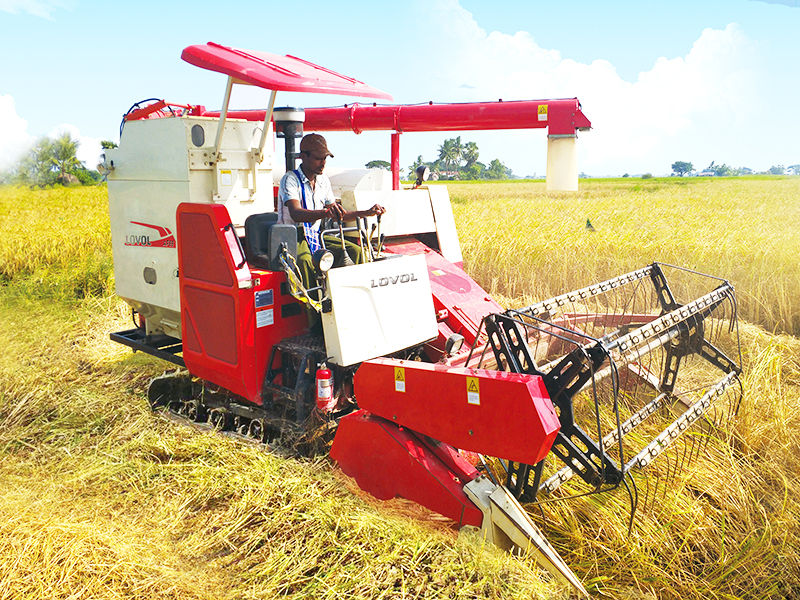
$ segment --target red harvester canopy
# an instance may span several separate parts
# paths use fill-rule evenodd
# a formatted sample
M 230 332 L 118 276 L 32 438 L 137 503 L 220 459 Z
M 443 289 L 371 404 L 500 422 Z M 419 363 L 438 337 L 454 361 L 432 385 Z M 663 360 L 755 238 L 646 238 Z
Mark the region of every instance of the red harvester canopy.
M 391 95 L 371 87 L 355 79 L 341 75 L 325 68 L 292 56 L 281 56 L 264 52 L 232 48 L 210 42 L 205 45 L 195 45 L 185 48 L 182 53 L 182 59 L 196 66 L 209 70 L 219 72 L 234 78 L 236 82 L 252 85 L 272 90 L 346 95 L 393 100 Z

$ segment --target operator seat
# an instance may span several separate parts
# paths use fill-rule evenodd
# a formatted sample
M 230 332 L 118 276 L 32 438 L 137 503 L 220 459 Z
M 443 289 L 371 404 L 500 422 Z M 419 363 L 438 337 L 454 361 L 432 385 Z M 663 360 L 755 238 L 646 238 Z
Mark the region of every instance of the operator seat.
M 244 251 L 249 264 L 256 267 L 276 271 L 283 270 L 279 259 L 282 244 L 286 245 L 287 250 L 293 257 L 297 258 L 297 229 L 295 225 L 277 224 L 278 216 L 277 212 L 267 212 L 251 215 L 246 218 L 244 226 L 245 230 Z

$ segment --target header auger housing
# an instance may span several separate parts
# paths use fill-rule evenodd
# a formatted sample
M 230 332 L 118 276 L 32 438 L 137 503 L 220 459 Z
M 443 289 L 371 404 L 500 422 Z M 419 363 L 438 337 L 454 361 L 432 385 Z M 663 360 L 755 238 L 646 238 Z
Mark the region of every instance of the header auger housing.
M 318 269 L 316 285 L 307 290 L 292 269 L 302 228 L 277 223 L 275 185 L 285 171 L 274 150 L 275 129 L 286 142 L 285 166 L 296 167 L 295 139 L 302 136 L 304 119 L 313 129 L 342 128 L 340 111 L 284 109 L 272 121 L 277 90 L 308 91 L 385 98 L 389 95 L 302 60 L 210 44 L 184 49 L 186 61 L 229 76 L 220 112 L 160 101 L 138 103 L 124 118 L 119 148 L 105 152 L 117 290 L 138 316 L 134 329 L 111 335 L 115 340 L 187 369 L 152 381 L 148 394 L 153 408 L 165 408 L 192 421 L 278 447 L 317 451 L 328 448 L 344 472 L 377 498 L 406 497 L 471 528 L 502 547 L 530 550 L 543 567 L 584 595 L 585 589 L 519 504 L 628 487 L 635 507 L 637 484 L 631 473 L 686 439 L 683 458 L 693 456 L 702 437 L 682 435 L 699 427 L 709 431 L 738 409 L 738 360 L 735 293 L 729 283 L 658 263 L 623 276 L 520 309 L 506 311 L 466 274 L 446 187 L 418 184 L 404 188 L 384 171 L 349 170 L 331 174 L 334 191 L 346 210 L 363 210 L 378 202 L 388 210 L 381 221 L 363 220 L 332 228 L 327 236 L 349 236 L 363 248 L 363 263 Z M 456 105 L 452 108 L 350 107 L 353 126 L 380 128 L 387 113 L 409 130 L 426 130 L 425 115 L 446 114 L 450 129 L 556 126 L 558 140 L 590 126 L 577 100 Z M 233 84 L 257 85 L 273 90 L 267 110 L 228 112 Z M 322 332 L 309 327 L 308 311 L 319 311 Z M 398 129 L 393 135 L 393 166 L 396 158 Z

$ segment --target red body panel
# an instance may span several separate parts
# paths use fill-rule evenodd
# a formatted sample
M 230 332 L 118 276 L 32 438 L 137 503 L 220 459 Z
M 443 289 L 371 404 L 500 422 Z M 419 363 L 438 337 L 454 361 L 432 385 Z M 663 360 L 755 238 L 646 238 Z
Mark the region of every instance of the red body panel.
M 472 478 L 478 473 L 468 463 L 456 455 L 455 460 L 461 462 L 462 472 L 454 472 L 410 430 L 360 410 L 341 419 L 330 454 L 339 464 L 345 474 L 354 478 L 360 487 L 378 499 L 387 500 L 399 496 L 418 503 L 447 517 L 462 525 L 482 526 L 483 514 L 464 493 L 462 486 L 471 479 L 465 480 L 463 473 L 473 473 Z
M 540 376 L 476 369 L 455 368 L 444 365 L 381 358 L 363 362 L 356 374 L 354 388 L 359 407 L 377 415 L 458 448 L 529 464 L 536 464 L 547 455 L 561 426 Z
M 282 339 L 307 332 L 308 326 L 306 314 L 291 296 L 281 294 L 281 284 L 285 283 L 285 274 L 278 272 L 250 271 L 241 254 L 232 228 L 225 229 L 230 223 L 229 215 L 223 205 L 183 203 L 178 206 L 177 220 L 183 356 L 188 370 L 194 375 L 225 388 L 256 404 L 262 404 L 262 387 L 273 345 Z
M 428 272 L 439 329 L 439 338 L 430 345 L 437 350 L 436 356 L 429 355 L 430 359 L 437 360 L 444 350 L 445 342 L 452 333 L 457 333 L 465 337 L 465 346 L 471 346 L 476 338 L 483 318 L 491 313 L 502 312 L 503 308 L 487 294 L 485 290 L 461 269 L 421 242 L 413 241 L 387 242 L 387 251 L 398 254 L 425 254 Z

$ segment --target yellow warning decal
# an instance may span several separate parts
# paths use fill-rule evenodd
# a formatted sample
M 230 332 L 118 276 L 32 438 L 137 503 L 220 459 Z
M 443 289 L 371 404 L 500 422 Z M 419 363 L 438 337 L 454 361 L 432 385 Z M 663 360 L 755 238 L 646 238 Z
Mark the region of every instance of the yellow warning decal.
M 467 400 L 469 404 L 480 405 L 480 400 L 479 379 L 474 377 L 467 377 Z
M 405 369 L 402 367 L 395 367 L 394 370 L 395 387 L 395 391 L 400 392 L 405 392 Z
M 548 106 L 547 104 L 543 104 L 538 106 L 538 120 L 541 121 L 547 121 L 548 117 Z
M 438 269 L 432 271 L 432 274 L 436 276 L 442 276 L 446 274 L 446 272 L 442 270 Z

